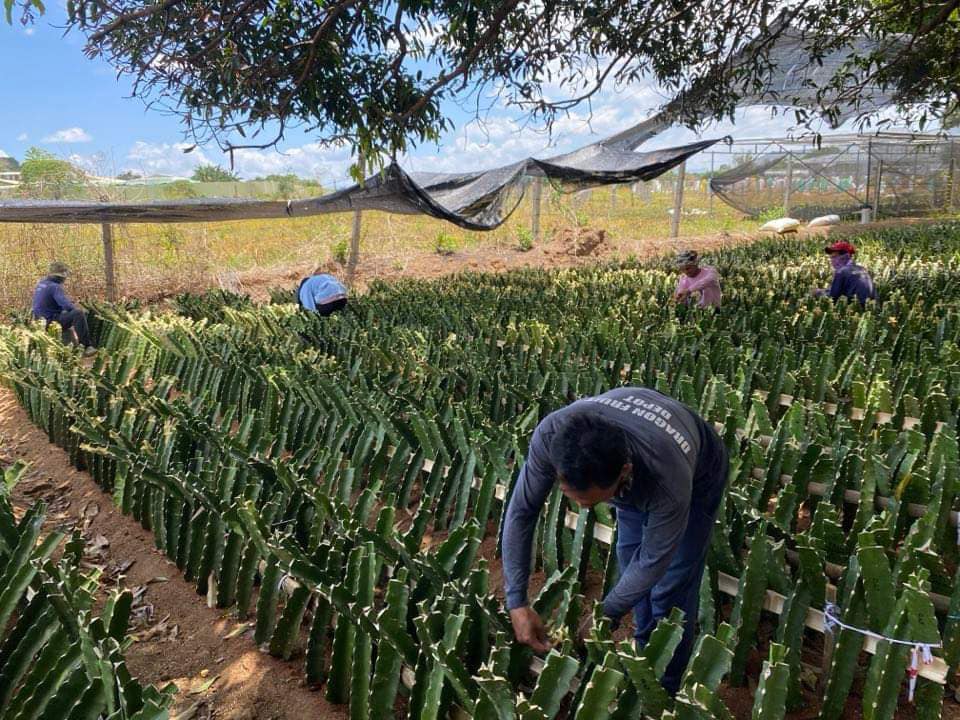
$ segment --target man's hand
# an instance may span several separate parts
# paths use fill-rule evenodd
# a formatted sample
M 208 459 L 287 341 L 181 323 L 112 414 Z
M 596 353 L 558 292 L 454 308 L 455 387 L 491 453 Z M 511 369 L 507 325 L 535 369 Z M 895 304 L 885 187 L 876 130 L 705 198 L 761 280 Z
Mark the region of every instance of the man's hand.
M 683 290 L 675 293 L 675 302 L 683 302 L 689 295 L 689 291 Z
M 551 647 L 542 618 L 531 608 L 527 606 L 516 608 L 510 611 L 510 616 L 516 639 L 521 643 L 527 645 L 537 652 L 549 652 Z

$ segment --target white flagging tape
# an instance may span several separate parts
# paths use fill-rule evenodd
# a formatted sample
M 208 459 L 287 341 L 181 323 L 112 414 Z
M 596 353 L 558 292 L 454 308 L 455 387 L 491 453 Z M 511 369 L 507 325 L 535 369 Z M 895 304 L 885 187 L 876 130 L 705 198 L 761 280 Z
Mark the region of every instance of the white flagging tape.
M 823 615 L 824 619 L 824 628 L 826 632 L 832 633 L 836 627 L 858 633 L 867 637 L 893 644 L 911 646 L 911 661 L 907 671 L 908 681 L 908 700 L 913 703 L 917 679 L 920 672 L 920 661 L 925 665 L 932 665 L 934 661 L 932 649 L 942 647 L 941 643 L 929 643 L 893 638 L 845 623 L 839 619 L 837 606 L 828 602 L 825 606 Z

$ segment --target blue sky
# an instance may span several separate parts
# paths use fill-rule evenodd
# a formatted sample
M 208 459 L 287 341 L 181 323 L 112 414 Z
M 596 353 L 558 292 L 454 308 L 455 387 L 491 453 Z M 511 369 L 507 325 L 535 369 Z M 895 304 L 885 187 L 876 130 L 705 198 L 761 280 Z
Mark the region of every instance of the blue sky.
M 149 174 L 189 175 L 196 164 L 207 162 L 227 166 L 227 160 L 213 144 L 184 155 L 184 141 L 178 118 L 145 107 L 142 101 L 129 97 L 131 84 L 103 62 L 84 57 L 81 35 L 62 33 L 64 11 L 58 2 L 48 4 L 48 14 L 31 27 L 0 25 L 0 66 L 8 69 L 0 86 L 0 150 L 20 159 L 29 147 L 37 146 L 71 159 L 96 174 L 112 175 L 127 169 Z M 574 149 L 643 120 L 667 99 L 648 85 L 606 90 L 596 98 L 591 111 L 586 106 L 557 121 L 552 137 L 526 123 L 515 110 L 495 106 L 480 123 L 452 101 L 445 109 L 457 126 L 436 145 L 420 146 L 402 161 L 409 168 L 447 171 L 493 167 L 533 155 L 542 157 Z M 344 183 L 351 160 L 350 148 L 321 147 L 315 139 L 295 129 L 289 132 L 279 150 L 243 151 L 236 155 L 236 168 L 243 178 L 289 171 L 320 179 L 328 187 Z M 748 108 L 739 113 L 736 124 L 724 123 L 703 130 L 703 137 L 779 137 L 791 131 L 792 123 L 783 116 L 772 117 L 769 108 Z M 650 149 L 696 140 L 696 134 L 678 127 L 650 141 Z M 708 162 L 705 157 L 693 163 L 693 169 Z

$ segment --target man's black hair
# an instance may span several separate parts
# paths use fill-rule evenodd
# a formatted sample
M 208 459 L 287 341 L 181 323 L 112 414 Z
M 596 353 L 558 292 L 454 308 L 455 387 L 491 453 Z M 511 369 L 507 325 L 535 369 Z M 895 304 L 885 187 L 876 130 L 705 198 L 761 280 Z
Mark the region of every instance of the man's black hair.
M 624 465 L 628 462 L 628 454 L 626 436 L 622 429 L 592 412 L 574 412 L 567 416 L 557 430 L 551 443 L 550 454 L 558 474 L 564 483 L 576 490 L 583 491 L 593 487 L 608 488 L 616 482 Z
M 320 315 L 325 317 L 343 309 L 347 306 L 348 302 L 346 298 L 341 298 L 332 302 L 323 304 L 317 306 L 317 311 Z

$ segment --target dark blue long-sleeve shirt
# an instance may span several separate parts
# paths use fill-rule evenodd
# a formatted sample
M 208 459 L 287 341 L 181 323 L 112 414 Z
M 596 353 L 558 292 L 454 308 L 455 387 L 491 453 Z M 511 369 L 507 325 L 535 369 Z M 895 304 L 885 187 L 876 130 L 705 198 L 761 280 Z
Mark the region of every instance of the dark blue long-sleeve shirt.
M 876 291 L 871 277 L 866 269 L 856 263 L 851 262 L 837 270 L 836 269 L 828 294 L 834 301 L 841 297 L 856 298 L 862 305 L 869 299 L 876 299 Z
M 604 600 L 604 613 L 611 618 L 619 618 L 637 604 L 665 574 L 685 532 L 698 469 L 716 461 L 720 441 L 715 432 L 694 412 L 683 404 L 653 390 L 637 387 L 625 387 L 578 401 L 547 416 L 537 427 L 531 440 L 526 461 L 521 471 L 507 509 L 503 534 L 503 564 L 508 610 L 526 605 L 534 533 L 539 513 L 556 480 L 556 471 L 550 457 L 550 447 L 560 421 L 569 413 L 594 412 L 626 431 L 629 456 L 633 465 L 633 478 L 630 487 L 610 502 L 615 506 L 628 506 L 647 513 L 643 544 L 626 568 L 622 568 L 619 581 Z
M 35 319 L 43 319 L 49 321 L 58 319 L 62 312 L 75 310 L 75 306 L 69 299 L 64 291 L 61 279 L 49 276 L 42 279 L 35 288 L 32 304 L 32 312 Z

